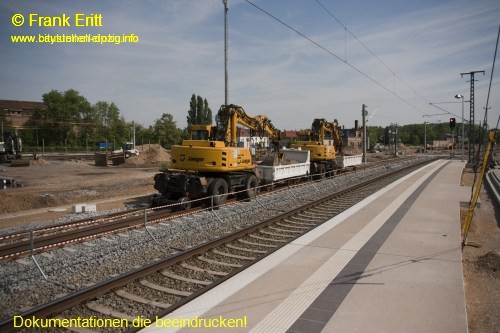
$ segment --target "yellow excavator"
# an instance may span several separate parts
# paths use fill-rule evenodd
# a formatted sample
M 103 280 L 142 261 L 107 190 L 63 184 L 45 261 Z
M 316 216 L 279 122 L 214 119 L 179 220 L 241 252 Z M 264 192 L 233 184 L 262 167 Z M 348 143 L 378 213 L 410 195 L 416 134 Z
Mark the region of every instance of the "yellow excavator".
M 336 161 L 336 155 L 342 151 L 342 140 L 340 135 L 337 121 L 329 122 L 325 118 L 317 119 L 314 119 L 310 130 L 297 131 L 298 139 L 296 143 L 292 144 L 292 148 L 310 151 L 310 158 L 311 162 L 310 169 L 311 175 L 317 175 L 322 178 L 326 175 L 333 174 L 338 167 Z M 326 133 L 329 133 L 334 145 L 329 145 L 325 144 Z
M 235 191 L 244 191 L 241 196 L 251 199 L 255 197 L 258 178 L 249 148 L 237 147 L 237 125 L 241 125 L 250 129 L 262 136 L 267 134 L 276 146 L 280 139 L 280 131 L 274 127 L 269 119 L 265 116 L 261 115 L 254 117 L 249 116 L 242 107 L 230 104 L 221 106 L 216 116 L 216 126 L 206 125 L 190 125 L 188 129 L 190 138 L 183 141 L 181 145 L 175 145 L 171 147 L 171 168 L 156 174 L 154 187 L 161 194 L 153 196 L 152 201 L 153 206 L 175 203 L 180 203 L 182 209 L 189 209 L 192 200 L 207 197 L 213 197 L 213 205 L 218 206 L 226 201 L 228 193 Z

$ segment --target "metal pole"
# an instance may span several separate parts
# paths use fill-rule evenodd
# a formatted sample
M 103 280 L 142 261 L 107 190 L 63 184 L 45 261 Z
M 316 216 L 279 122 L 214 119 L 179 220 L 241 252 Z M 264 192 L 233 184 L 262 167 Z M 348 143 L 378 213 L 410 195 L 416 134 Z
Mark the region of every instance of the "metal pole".
M 461 149 L 462 151 L 461 156 L 461 160 L 463 163 L 464 159 L 464 140 L 465 136 L 464 131 L 464 96 L 461 97 L 462 101 L 462 128 L 461 130 L 462 134 L 462 138 Z
M 366 163 L 367 159 L 366 154 L 367 154 L 366 143 L 366 123 L 365 118 L 367 114 L 366 107 L 366 106 L 364 103 L 362 106 L 362 114 L 363 132 L 363 163 Z
M 466 246 L 466 241 L 469 230 L 470 224 L 472 220 L 481 188 L 488 159 L 489 154 L 491 147 L 495 140 L 495 136 L 493 131 L 489 133 L 489 142 L 486 149 L 486 152 L 483 159 L 481 171 L 473 196 L 470 202 L 468 213 L 464 224 L 462 228 L 462 247 Z
M 228 55 L 228 33 L 227 20 L 228 4 L 228 0 L 223 0 L 224 8 L 224 55 L 225 77 L 225 105 L 228 105 L 228 73 L 227 69 Z
M 476 166 L 476 161 L 474 160 L 475 142 L 474 128 L 475 122 L 474 104 L 475 100 L 474 93 L 474 81 L 475 83 L 474 77 L 475 73 L 482 73 L 484 76 L 485 72 L 483 71 L 472 71 L 468 73 L 461 73 L 461 78 L 465 75 L 470 75 L 471 80 L 470 81 L 470 102 L 469 100 L 470 105 L 469 140 L 469 162 Z M 472 144 L 472 150 L 470 149 Z
M 455 130 L 453 127 L 452 132 L 452 141 L 451 139 L 452 144 L 451 155 L 451 159 L 454 159 L 454 134 Z
M 397 134 L 398 128 L 397 124 L 398 126 L 397 122 L 395 125 L 394 138 L 394 156 L 397 157 Z
M 427 153 L 427 147 L 426 132 L 426 126 L 427 122 L 424 121 L 424 153 Z
M 34 250 L 34 241 L 33 230 L 30 230 L 30 255 L 33 261 L 42 275 L 45 280 L 49 279 L 42 269 L 35 257 L 33 252 Z
M 146 231 L 154 241 L 156 243 L 159 245 L 161 245 L 156 239 L 150 231 L 147 226 L 147 209 L 144 209 L 144 226 Z
M 132 122 L 133 128 L 133 149 L 135 149 L 136 139 L 136 132 L 135 121 Z

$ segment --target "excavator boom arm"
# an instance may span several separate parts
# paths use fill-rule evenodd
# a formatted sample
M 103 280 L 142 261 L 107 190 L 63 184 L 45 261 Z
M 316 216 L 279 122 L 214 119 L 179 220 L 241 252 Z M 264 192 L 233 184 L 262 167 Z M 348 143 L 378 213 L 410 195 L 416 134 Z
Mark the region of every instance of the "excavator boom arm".
M 242 107 L 230 104 L 232 105 L 222 105 L 216 117 L 217 127 L 217 139 L 226 142 L 227 145 L 232 146 L 236 146 L 236 141 L 237 125 L 240 124 L 250 129 L 263 134 L 266 133 L 270 136 L 272 141 L 276 142 L 280 140 L 280 131 L 273 126 L 271 122 L 266 116 L 260 115 L 252 117 L 247 114 Z
M 338 148 L 342 148 L 342 141 L 338 127 L 338 123 L 337 120 L 330 122 L 323 118 L 321 119 L 314 119 L 312 126 L 312 131 L 313 135 L 317 141 L 323 143 L 325 138 L 325 133 L 327 132 L 331 134 L 333 138 L 335 146 Z

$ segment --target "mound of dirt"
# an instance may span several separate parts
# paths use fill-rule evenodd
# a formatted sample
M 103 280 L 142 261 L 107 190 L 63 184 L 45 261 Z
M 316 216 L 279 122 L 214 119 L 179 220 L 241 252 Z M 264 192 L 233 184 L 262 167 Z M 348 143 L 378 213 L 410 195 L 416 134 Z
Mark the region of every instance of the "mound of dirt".
M 136 148 L 139 152 L 139 156 L 134 156 L 130 157 L 126 160 L 125 165 L 131 167 L 155 167 L 166 168 L 170 162 L 170 156 L 169 152 L 158 144 L 146 144 L 148 145 L 136 146 Z
M 491 276 L 495 278 L 500 278 L 500 256 L 494 251 L 489 251 L 489 252 L 479 257 L 475 263 L 478 269 Z
M 36 159 L 32 161 L 31 160 L 31 165 L 46 165 L 47 163 L 47 161 L 42 158 L 38 158 L 40 159 Z

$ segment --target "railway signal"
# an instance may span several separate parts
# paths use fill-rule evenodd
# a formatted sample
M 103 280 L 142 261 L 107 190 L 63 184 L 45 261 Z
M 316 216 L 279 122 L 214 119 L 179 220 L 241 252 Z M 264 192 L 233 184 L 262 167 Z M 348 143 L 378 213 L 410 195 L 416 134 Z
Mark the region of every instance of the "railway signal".
M 450 118 L 449 125 L 451 129 L 454 129 L 455 128 L 456 120 L 455 118 Z

